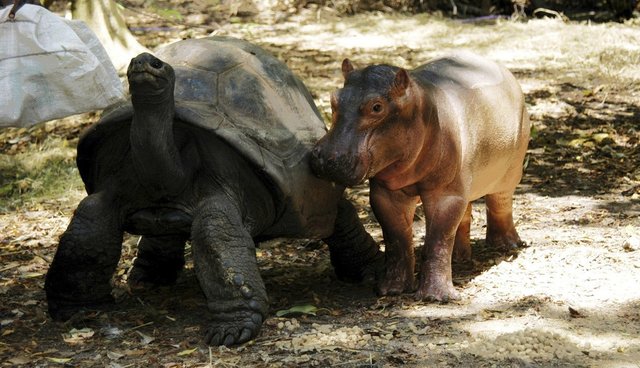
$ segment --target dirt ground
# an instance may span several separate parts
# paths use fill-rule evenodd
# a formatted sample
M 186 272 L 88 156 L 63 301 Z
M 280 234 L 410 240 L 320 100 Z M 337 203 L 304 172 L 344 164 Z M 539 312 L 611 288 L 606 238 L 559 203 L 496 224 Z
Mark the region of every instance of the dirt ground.
M 232 348 L 203 346 L 200 324 L 208 313 L 190 262 L 176 285 L 135 294 L 126 288 L 126 274 L 135 254 L 135 237 L 127 237 L 115 281 L 116 306 L 111 310 L 82 314 L 66 323 L 51 322 L 46 313 L 44 275 L 71 214 L 84 192 L 73 162 L 79 130 L 98 119 L 95 114 L 82 115 L 28 129 L 11 129 L 0 132 L 0 229 L 0 366 L 7 367 L 352 367 L 640 367 L 640 33 L 638 24 L 565 23 L 554 18 L 525 21 L 459 21 L 424 15 L 363 14 L 340 18 L 326 9 L 307 9 L 273 23 L 232 22 L 223 26 L 210 26 L 208 17 L 189 13 L 174 23 L 135 10 L 128 12 L 128 19 L 143 43 L 150 48 L 162 43 L 211 33 L 241 37 L 265 47 L 285 62 L 305 81 L 327 119 L 329 112 L 328 93 L 341 85 L 340 63 L 345 56 L 361 66 L 376 61 L 414 68 L 432 57 L 456 49 L 470 49 L 509 66 L 523 86 L 534 127 L 524 177 L 515 198 L 516 227 L 528 246 L 508 255 L 493 253 L 484 243 L 485 218 L 483 201 L 474 204 L 472 228 L 473 266 L 454 266 L 454 281 L 463 296 L 460 302 L 445 304 L 416 303 L 411 295 L 376 298 L 372 282 L 356 285 L 339 282 L 332 273 L 326 246 L 319 242 L 280 239 L 261 245 L 257 256 L 271 300 L 271 312 L 256 340 Z M 369 208 L 367 187 L 361 186 L 348 191 L 373 238 L 382 242 L 382 234 Z M 424 222 L 419 210 L 414 223 L 416 246 L 424 240 Z M 58 178 L 69 177 L 70 182 L 43 179 L 42 173 L 55 167 Z

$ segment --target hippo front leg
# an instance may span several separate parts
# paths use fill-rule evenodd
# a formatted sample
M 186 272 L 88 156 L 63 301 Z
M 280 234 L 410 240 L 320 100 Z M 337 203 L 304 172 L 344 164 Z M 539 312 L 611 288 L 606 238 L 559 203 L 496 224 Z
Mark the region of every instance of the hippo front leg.
M 451 264 L 455 238 L 460 224 L 468 207 L 468 201 L 458 195 L 440 195 L 438 196 L 428 196 L 423 198 L 426 226 L 425 241 L 421 263 L 420 278 L 418 289 L 415 296 L 419 300 L 427 300 L 446 301 L 459 299 L 459 295 L 453 285 Z
M 378 294 L 383 295 L 396 295 L 406 292 L 413 292 L 414 278 L 415 258 L 413 244 L 413 220 L 418 197 L 408 195 L 401 191 L 391 191 L 379 185 L 376 181 L 372 179 L 370 191 L 370 201 L 375 215 L 382 228 L 385 245 L 385 274 L 378 284 Z
M 266 290 L 257 265 L 254 242 L 250 233 L 243 222 L 242 216 L 237 206 L 225 195 L 217 195 L 205 200 L 196 212 L 192 228 L 192 243 L 195 271 L 207 300 L 208 309 L 212 312 L 210 324 L 206 330 L 205 341 L 211 345 L 231 345 L 246 342 L 257 335 L 268 312 L 268 304 Z
M 52 318 L 62 320 L 68 319 L 76 312 L 83 308 L 113 302 L 111 294 L 112 287 L 110 282 L 120 257 L 123 235 L 117 207 L 113 206 L 114 200 L 102 193 L 97 193 L 89 196 L 82 200 L 75 212 L 67 229 L 62 236 L 52 263 L 46 276 L 45 285 L 49 312 Z

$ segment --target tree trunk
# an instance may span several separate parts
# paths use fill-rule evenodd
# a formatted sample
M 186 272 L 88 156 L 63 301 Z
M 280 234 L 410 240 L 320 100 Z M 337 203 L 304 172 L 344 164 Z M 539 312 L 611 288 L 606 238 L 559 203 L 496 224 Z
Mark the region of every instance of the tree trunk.
M 131 59 L 142 52 L 148 51 L 145 47 L 140 44 L 128 29 L 123 17 L 114 0 L 73 0 L 72 11 L 72 18 L 84 21 L 94 32 L 106 50 L 110 58 L 116 69 L 120 72 L 125 71 Z

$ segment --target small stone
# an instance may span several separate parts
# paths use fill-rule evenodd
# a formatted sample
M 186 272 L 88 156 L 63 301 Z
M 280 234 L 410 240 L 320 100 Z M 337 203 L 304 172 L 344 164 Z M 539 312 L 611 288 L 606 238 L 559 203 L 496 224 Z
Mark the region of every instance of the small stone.
M 623 249 L 628 252 L 637 251 L 640 247 L 640 237 L 634 236 L 630 237 L 624 241 L 623 245 Z

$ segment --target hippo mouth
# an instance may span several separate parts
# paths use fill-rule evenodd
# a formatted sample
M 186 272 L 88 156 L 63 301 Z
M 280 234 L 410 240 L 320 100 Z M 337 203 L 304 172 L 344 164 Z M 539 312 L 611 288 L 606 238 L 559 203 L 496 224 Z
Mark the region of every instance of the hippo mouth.
M 364 142 L 358 143 L 358 149 L 336 149 L 336 144 L 332 142 L 323 145 L 322 142 L 316 145 L 312 153 L 311 162 L 311 169 L 318 177 L 326 179 L 344 186 L 351 187 L 360 184 L 370 177 L 372 168 L 371 164 L 374 152 L 367 148 L 368 137 L 365 137 Z M 342 148 L 351 144 L 341 144 Z
M 329 161 L 311 160 L 311 166 L 312 170 L 318 177 L 329 180 L 344 186 L 351 187 L 360 184 L 369 178 L 370 171 L 370 167 L 361 160 L 354 160 L 348 157 L 343 157 Z

